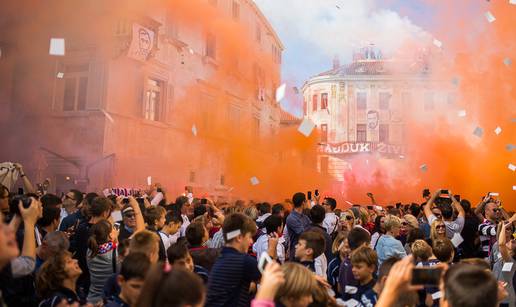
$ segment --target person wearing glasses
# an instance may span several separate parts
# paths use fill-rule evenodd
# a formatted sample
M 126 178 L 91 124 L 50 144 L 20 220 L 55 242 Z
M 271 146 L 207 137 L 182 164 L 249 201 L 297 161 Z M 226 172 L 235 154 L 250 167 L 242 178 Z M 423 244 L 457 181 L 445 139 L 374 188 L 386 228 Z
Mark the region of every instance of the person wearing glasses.
M 487 260 L 492 250 L 493 245 L 496 241 L 497 229 L 497 224 L 502 218 L 502 211 L 499 207 L 499 203 L 493 200 L 488 194 L 478 206 L 475 210 L 475 214 L 483 221 L 478 227 L 478 231 L 480 236 L 481 247 L 482 249 L 481 256 Z
M 465 212 L 463 208 L 450 191 L 448 191 L 448 196 L 451 200 L 451 205 L 448 203 L 442 203 L 440 207 L 439 206 L 442 216 L 442 218 L 446 227 L 446 236 L 450 239 L 457 233 L 461 232 L 464 226 L 465 220 Z M 432 196 L 424 208 L 424 212 L 430 225 L 433 225 L 434 221 L 441 219 L 433 213 L 431 209 L 434 203 L 438 197 L 444 197 L 441 190 L 437 190 Z M 453 214 L 454 210 L 458 212 L 457 218 L 453 220 Z

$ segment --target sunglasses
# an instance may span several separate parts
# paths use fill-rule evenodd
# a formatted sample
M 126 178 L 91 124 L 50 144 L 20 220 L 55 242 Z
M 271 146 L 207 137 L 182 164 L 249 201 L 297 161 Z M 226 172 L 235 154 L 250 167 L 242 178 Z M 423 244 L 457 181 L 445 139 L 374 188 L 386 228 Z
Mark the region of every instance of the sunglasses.
M 345 218 L 347 219 L 345 220 L 353 220 L 353 217 L 349 215 L 348 214 Z
M 133 214 L 127 214 L 125 215 L 124 216 L 124 217 L 129 218 L 133 218 L 136 216 Z
M 447 226 L 443 225 L 438 225 L 437 224 L 436 229 L 443 229 Z
M 406 226 L 409 224 L 406 222 L 402 222 L 401 224 L 402 226 Z
M 492 211 L 496 213 L 500 211 L 500 209 L 499 208 L 495 208 L 491 210 L 494 210 Z

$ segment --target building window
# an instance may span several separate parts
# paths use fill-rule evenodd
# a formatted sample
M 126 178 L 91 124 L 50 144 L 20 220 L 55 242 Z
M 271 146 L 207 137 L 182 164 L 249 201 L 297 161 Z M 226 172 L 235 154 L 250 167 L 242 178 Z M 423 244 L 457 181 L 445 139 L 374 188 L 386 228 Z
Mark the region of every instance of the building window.
M 189 176 L 189 182 L 191 183 L 195 183 L 196 176 L 196 172 L 194 171 L 190 171 Z
M 259 24 L 257 23 L 256 25 L 256 29 L 255 38 L 258 43 L 262 42 L 261 41 L 261 28 Z
M 360 92 L 356 94 L 357 104 L 357 110 L 366 110 L 367 106 L 367 94 L 364 92 Z
M 390 100 L 392 95 L 389 93 L 384 92 L 379 94 L 379 109 L 382 110 L 389 110 Z
M 427 111 L 434 110 L 434 93 L 432 92 L 427 92 L 426 94 L 425 92 L 424 106 L 424 110 Z
M 357 124 L 357 130 L 356 141 L 359 142 L 366 142 L 367 140 L 367 125 L 365 124 Z
M 318 95 L 316 94 L 314 94 L 312 98 L 312 109 L 313 111 L 317 111 L 317 109 L 318 105 L 317 107 L 318 101 L 317 102 L 318 98 Z
M 321 156 L 320 159 L 320 173 L 325 174 L 329 173 L 328 172 L 329 160 L 327 156 Z
M 240 4 L 236 1 L 234 0 L 232 3 L 232 16 L 234 20 L 239 20 L 240 12 Z
M 152 79 L 147 79 L 147 85 L 145 94 L 144 109 L 144 118 L 148 120 L 159 121 L 160 119 L 162 95 L 162 82 Z
M 212 33 L 208 33 L 206 37 L 206 50 L 205 55 L 214 59 L 216 59 L 216 37 Z
M 63 111 L 77 111 L 86 109 L 88 81 L 89 65 L 85 64 L 86 65 L 67 65 L 65 68 L 65 81 L 63 103 Z
M 326 93 L 322 93 L 321 96 L 321 109 L 327 109 L 328 107 L 328 94 Z
M 389 125 L 387 124 L 380 124 L 379 127 L 379 142 L 382 143 L 389 143 Z
M 328 139 L 328 125 L 326 124 L 321 124 L 321 140 L 320 138 L 321 143 L 327 143 Z

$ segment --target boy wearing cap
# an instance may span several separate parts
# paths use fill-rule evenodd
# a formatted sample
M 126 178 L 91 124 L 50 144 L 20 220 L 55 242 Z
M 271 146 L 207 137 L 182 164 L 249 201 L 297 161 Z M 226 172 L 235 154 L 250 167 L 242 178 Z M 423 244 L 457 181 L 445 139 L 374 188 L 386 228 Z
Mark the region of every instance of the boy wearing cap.
M 135 214 L 134 210 L 131 205 L 127 204 L 122 208 L 122 223 L 120 224 L 120 228 L 119 232 L 118 241 L 121 242 L 130 237 L 134 232 L 136 225 L 136 221 Z

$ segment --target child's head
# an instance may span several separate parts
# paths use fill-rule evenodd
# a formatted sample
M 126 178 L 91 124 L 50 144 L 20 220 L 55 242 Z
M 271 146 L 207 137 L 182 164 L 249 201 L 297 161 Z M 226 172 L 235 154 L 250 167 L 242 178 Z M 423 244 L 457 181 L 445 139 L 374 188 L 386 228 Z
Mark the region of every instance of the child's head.
M 460 263 L 452 266 L 447 270 L 444 276 L 444 283 L 442 283 L 441 288 L 443 295 L 441 299 L 440 306 L 449 307 L 465 306 L 472 307 L 494 307 L 498 305 L 497 299 L 498 289 L 498 284 L 493 274 L 489 271 L 475 265 Z
M 352 251 L 363 245 L 369 245 L 371 240 L 370 234 L 364 229 L 360 227 L 355 227 L 349 231 L 348 238 L 348 242 L 349 246 Z
M 352 266 L 352 271 L 354 278 L 360 282 L 367 282 L 372 279 L 373 274 L 376 270 L 378 259 L 377 254 L 374 250 L 367 246 L 362 246 L 352 252 L 350 258 Z
M 90 227 L 90 236 L 88 240 L 88 247 L 90 250 L 89 256 L 93 258 L 97 255 L 99 251 L 99 247 L 103 244 L 112 241 L 117 240 L 118 233 L 109 221 L 105 220 L 101 220 Z
M 280 301 L 285 305 L 292 306 L 306 307 L 313 301 L 312 292 L 316 289 L 317 285 L 314 275 L 309 269 L 299 264 L 292 262 L 287 262 L 282 266 L 285 282 L 281 284 L 276 294 L 276 299 Z
M 149 227 L 154 229 L 156 230 L 160 230 L 165 224 L 166 220 L 165 216 L 166 214 L 166 209 L 161 206 L 154 206 L 147 208 L 145 211 L 145 221 Z
M 268 234 L 275 233 L 277 233 L 280 237 L 283 231 L 283 220 L 280 216 L 272 215 L 270 216 L 264 220 L 264 225 Z
M 253 237 L 256 233 L 257 229 L 255 222 L 245 215 L 240 213 L 234 213 L 227 216 L 224 221 L 222 228 L 225 241 L 227 245 L 232 247 L 236 249 L 242 253 L 246 253 L 249 247 L 253 242 Z
M 160 239 L 156 233 L 146 230 L 135 233 L 130 240 L 129 249 L 131 253 L 137 252 L 144 253 L 149 259 L 152 263 L 156 263 L 159 258 L 159 245 Z
M 145 277 L 151 265 L 150 261 L 146 255 L 142 253 L 132 253 L 123 260 L 120 273 L 117 278 L 118 283 L 121 289 L 121 294 L 125 302 L 129 305 L 133 306 L 136 302 L 144 282 Z
M 176 214 L 173 214 L 173 212 L 168 212 L 165 216 L 165 225 L 162 230 L 167 233 L 167 234 L 172 235 L 177 233 L 181 227 L 183 222 L 182 217 Z
M 197 247 L 201 246 L 206 242 L 207 242 L 209 238 L 209 234 L 207 230 L 202 222 L 195 222 L 193 223 L 192 223 L 186 228 L 185 235 L 190 247 Z
M 433 241 L 433 248 L 432 246 L 433 253 L 437 259 L 441 262 L 446 263 L 451 263 L 454 257 L 454 247 L 450 240 L 446 238 L 444 239 L 437 239 Z
M 416 262 L 427 261 L 432 255 L 432 249 L 428 243 L 426 241 L 422 240 L 416 240 L 411 246 L 411 250 L 413 255 Z
M 307 231 L 302 233 L 295 247 L 295 256 L 298 260 L 303 261 L 312 261 L 323 253 L 325 249 L 325 240 L 324 236 L 320 233 L 315 231 Z
M 380 292 L 384 288 L 386 280 L 393 265 L 400 260 L 401 259 L 399 259 L 395 257 L 391 257 L 382 262 L 382 263 L 379 268 L 378 272 L 378 276 L 377 283 L 380 288 Z
M 170 264 L 174 267 L 180 267 L 189 271 L 193 271 L 194 267 L 193 260 L 190 254 L 187 246 L 184 241 L 180 241 L 173 244 L 168 248 L 167 253 L 168 260 Z

